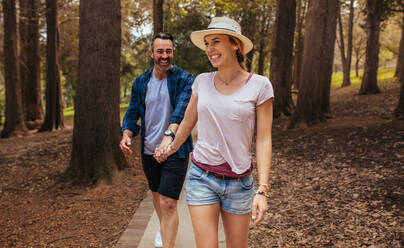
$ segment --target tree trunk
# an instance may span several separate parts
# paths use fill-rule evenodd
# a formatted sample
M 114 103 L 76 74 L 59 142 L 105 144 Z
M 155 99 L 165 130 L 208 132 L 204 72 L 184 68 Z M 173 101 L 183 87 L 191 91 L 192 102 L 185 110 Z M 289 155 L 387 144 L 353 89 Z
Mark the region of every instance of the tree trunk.
M 79 60 L 79 79 L 75 104 L 75 109 L 73 139 L 73 146 L 71 160 L 66 175 L 75 180 L 96 182 L 105 181 L 112 184 L 115 172 L 128 166 L 119 146 L 120 138 L 120 118 L 119 114 L 120 90 L 120 61 L 121 39 L 121 7 L 120 0 L 82 0 L 80 4 Z
M 366 11 L 367 11 L 366 22 L 367 43 L 366 44 L 366 54 L 364 70 L 364 74 L 362 80 L 361 86 L 359 92 L 360 95 L 365 94 L 376 94 L 381 92 L 377 84 L 377 76 L 379 56 L 379 51 L 380 45 L 379 41 L 380 29 L 381 17 L 383 10 L 383 1 L 377 0 L 367 0 Z
M 259 39 L 258 56 L 258 74 L 260 75 L 264 75 L 265 62 L 265 58 L 267 57 L 267 39 L 269 28 L 269 21 L 272 16 L 272 8 L 268 8 L 268 7 L 269 6 L 265 5 L 263 6 L 265 15 L 263 15 L 259 21 L 261 22 L 261 26 Z
M 324 117 L 329 117 L 330 111 L 330 93 L 331 87 L 332 69 L 334 57 L 336 34 L 337 20 L 339 8 L 339 0 L 328 0 L 327 13 L 326 24 L 325 28 L 326 32 L 324 38 L 325 38 L 323 48 L 323 67 L 321 70 L 321 78 L 320 82 L 322 83 L 322 94 L 321 109 Z
M 345 87 L 350 85 L 350 74 L 347 63 L 347 59 L 345 55 L 345 43 L 344 39 L 343 30 L 342 20 L 341 11 L 339 11 L 338 20 L 338 27 L 340 40 L 339 45 L 341 58 L 341 62 L 343 71 L 343 82 L 341 86 L 341 87 Z
M 153 28 L 154 34 L 156 34 L 160 32 L 163 32 L 163 8 L 164 0 L 153 0 Z
M 26 29 L 27 37 L 25 49 L 26 66 L 27 72 L 25 84 L 23 88 L 24 89 L 25 117 L 26 126 L 31 129 L 38 128 L 42 125 L 44 115 L 42 103 L 42 95 L 40 75 L 40 63 L 39 30 L 39 0 L 29 0 L 28 2 L 27 21 Z
M 4 127 L 1 133 L 1 138 L 6 138 L 12 136 L 28 135 L 28 132 L 24 122 L 23 106 L 22 101 L 22 93 L 19 70 L 18 61 L 17 42 L 18 44 L 17 35 L 17 24 L 16 13 L 15 0 L 2 0 L 4 24 L 4 46 L 3 50 L 4 54 L 5 82 L 6 89 L 5 112 L 5 122 Z
M 303 60 L 299 86 L 299 92 L 296 110 L 290 124 L 291 128 L 301 121 L 310 124 L 325 120 L 325 113 L 329 112 L 329 105 L 330 87 L 332 71 L 332 66 L 336 33 L 336 26 L 338 10 L 338 0 L 319 1 L 315 0 L 310 0 L 308 8 L 306 30 L 304 43 Z
M 28 41 L 27 27 L 28 25 L 28 0 L 19 0 L 19 21 L 18 25 L 19 33 L 19 61 L 20 79 L 22 91 L 22 99 L 24 116 L 24 120 L 27 120 L 26 109 L 26 98 L 25 98 L 28 81 L 27 77 L 28 77 L 27 54 L 27 49 L 26 49 Z
M 40 130 L 38 131 L 50 131 L 64 127 L 63 120 L 63 112 L 62 93 L 60 77 L 59 54 L 59 38 L 58 15 L 58 9 L 57 4 L 58 0 L 46 0 L 46 4 L 47 40 L 47 44 L 46 48 L 47 52 L 47 59 L 46 64 L 47 68 L 46 91 L 46 109 L 45 120 Z
M 351 85 L 350 76 L 352 60 L 353 40 L 353 33 L 354 13 L 354 4 L 355 0 L 351 0 L 350 4 L 350 8 L 348 24 L 347 48 L 346 65 L 348 73 L 346 80 L 344 79 L 342 86 L 346 86 Z
M 262 37 L 260 40 L 260 44 L 258 52 L 259 52 L 258 59 L 258 74 L 260 75 L 264 75 L 264 67 L 265 59 L 266 55 L 264 50 L 265 46 L 265 41 Z
M 338 45 L 339 43 L 341 61 L 343 72 L 343 82 L 341 86 L 342 87 L 344 87 L 350 85 L 350 83 L 346 85 L 344 85 L 346 81 L 349 81 L 349 72 L 346 70 L 348 69 L 347 66 L 345 52 L 345 43 L 344 39 L 343 30 L 341 11 L 339 11 L 338 20 L 338 27 L 339 35 L 340 39 Z
M 292 115 L 293 104 L 291 94 L 291 84 L 292 76 L 291 78 L 292 67 L 293 43 L 296 20 L 296 0 L 278 0 L 277 5 L 277 10 L 272 42 L 270 69 L 270 79 L 274 87 L 274 95 L 276 95 L 276 99 L 274 103 L 274 117 L 279 117 L 282 113 L 287 116 Z
M 298 4 L 297 13 L 297 18 L 298 16 L 296 31 L 297 33 L 295 45 L 295 52 L 293 60 L 293 74 L 292 83 L 295 87 L 295 88 L 299 89 L 299 79 L 301 71 L 302 59 L 304 43 L 303 28 L 304 21 L 306 13 L 306 8 L 307 0 L 299 0 Z
M 394 111 L 394 116 L 399 119 L 403 120 L 404 118 L 404 70 L 401 70 L 401 75 L 399 75 L 400 80 L 401 84 L 400 96 L 399 97 L 399 102 L 395 110 Z
M 398 55 L 396 67 L 395 73 L 395 77 L 397 77 L 398 78 L 400 82 L 404 80 L 404 78 L 400 78 L 404 69 L 404 13 L 403 15 L 402 26 L 401 37 L 400 42 Z
M 255 30 L 257 23 L 257 17 L 252 11 L 246 10 L 245 11 L 241 20 L 240 24 L 242 31 L 243 35 L 250 38 L 250 39 L 254 44 L 255 42 L 255 36 L 256 30 Z M 247 70 L 251 72 L 252 71 L 253 59 L 256 50 L 253 46 L 253 48 L 250 52 L 246 54 L 246 63 Z M 253 2 L 251 7 L 256 7 L 255 2 L 254 4 Z

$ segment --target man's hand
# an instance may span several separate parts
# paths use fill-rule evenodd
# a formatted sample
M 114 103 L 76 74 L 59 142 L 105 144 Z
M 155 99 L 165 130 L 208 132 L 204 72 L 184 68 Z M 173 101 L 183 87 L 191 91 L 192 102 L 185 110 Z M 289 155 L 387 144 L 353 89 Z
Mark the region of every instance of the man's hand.
M 123 152 L 124 153 L 129 155 L 132 154 L 132 150 L 130 149 L 131 143 L 131 135 L 128 134 L 127 130 L 125 130 L 121 141 L 120 143 L 120 147 Z
M 159 147 L 155 149 L 154 156 L 157 162 L 161 163 L 165 161 L 166 160 L 168 156 L 167 151 L 168 146 L 170 145 L 172 141 L 172 137 L 170 136 L 164 136 L 161 143 Z
M 268 198 L 263 195 L 256 194 L 254 197 L 253 201 L 252 218 L 253 223 L 251 224 L 254 226 L 263 220 L 264 219 L 268 206 L 267 199 Z

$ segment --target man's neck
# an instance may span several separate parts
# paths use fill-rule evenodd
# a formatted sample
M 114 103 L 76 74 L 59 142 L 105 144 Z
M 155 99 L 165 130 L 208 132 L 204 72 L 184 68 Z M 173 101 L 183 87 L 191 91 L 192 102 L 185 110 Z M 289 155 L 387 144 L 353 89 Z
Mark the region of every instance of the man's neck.
M 154 65 L 153 72 L 154 74 L 158 80 L 161 80 L 167 77 L 168 71 L 169 70 L 164 71 L 166 70 L 161 70 L 159 67 L 155 66 Z M 170 68 L 170 69 L 172 68 L 172 64 Z

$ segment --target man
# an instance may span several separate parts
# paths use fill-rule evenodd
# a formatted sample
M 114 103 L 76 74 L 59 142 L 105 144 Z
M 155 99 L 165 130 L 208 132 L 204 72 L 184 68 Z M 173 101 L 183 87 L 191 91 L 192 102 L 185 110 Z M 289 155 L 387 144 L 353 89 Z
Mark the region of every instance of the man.
M 177 202 L 184 181 L 188 163 L 189 154 L 193 149 L 191 135 L 176 153 L 169 157 L 166 161 L 159 163 L 153 156 L 155 150 L 168 145 L 174 139 L 178 126 L 182 119 L 191 95 L 191 88 L 194 78 L 190 73 L 172 64 L 174 53 L 173 37 L 166 33 L 158 33 L 153 37 L 151 46 L 150 55 L 154 62 L 154 66 L 135 79 L 132 88 L 130 103 L 123 120 L 122 129 L 123 136 L 119 146 L 125 154 L 131 154 L 131 138 L 136 136 L 141 129 L 141 154 L 143 167 L 153 198 L 153 205 L 160 221 L 161 233 L 159 228 L 155 241 L 155 247 L 174 247 L 179 222 L 177 208 Z M 137 124 L 139 117 L 141 121 L 141 127 Z

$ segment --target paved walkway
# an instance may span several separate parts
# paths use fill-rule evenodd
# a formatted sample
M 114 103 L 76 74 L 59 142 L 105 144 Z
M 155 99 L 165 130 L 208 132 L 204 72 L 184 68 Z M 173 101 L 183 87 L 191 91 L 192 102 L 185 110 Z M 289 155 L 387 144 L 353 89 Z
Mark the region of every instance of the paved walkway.
M 153 248 L 155 235 L 159 224 L 157 216 L 153 208 L 151 191 L 141 203 L 129 224 L 117 243 L 117 248 Z M 193 230 L 188 209 L 186 205 L 184 193 L 182 191 L 178 205 L 179 217 L 180 222 L 175 247 L 178 248 L 191 248 L 196 247 L 194 237 Z M 224 233 L 222 223 L 219 223 L 219 248 L 224 248 L 225 244 Z
M 129 224 L 117 243 L 116 248 L 153 248 L 155 235 L 159 225 L 158 218 L 154 210 L 151 191 L 149 191 L 146 198 L 141 203 Z M 196 248 L 195 243 L 192 225 L 188 209 L 186 205 L 184 192 L 182 190 L 178 204 L 179 220 L 179 228 L 175 245 L 175 248 Z M 219 229 L 219 248 L 225 248 L 225 237 L 222 224 L 220 218 Z M 197 141 L 197 129 L 196 126 L 192 132 L 193 140 Z

